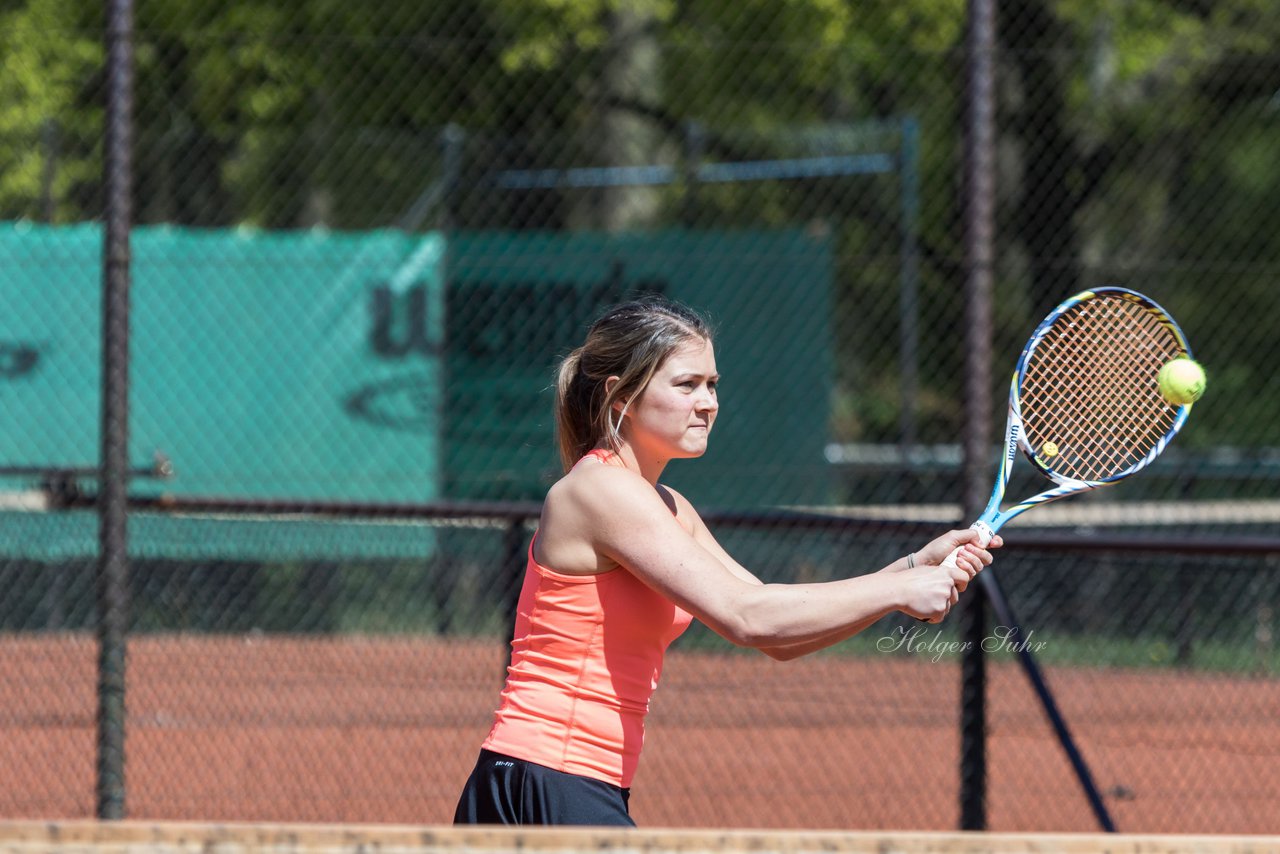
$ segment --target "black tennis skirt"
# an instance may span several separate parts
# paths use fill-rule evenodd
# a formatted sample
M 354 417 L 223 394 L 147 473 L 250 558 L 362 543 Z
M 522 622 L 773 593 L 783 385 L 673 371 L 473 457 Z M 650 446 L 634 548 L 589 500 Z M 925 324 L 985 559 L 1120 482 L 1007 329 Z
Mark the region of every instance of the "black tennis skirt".
M 583 776 L 562 772 L 527 761 L 482 749 L 475 767 L 465 785 L 455 812 L 454 824 L 555 825 L 614 826 L 634 827 L 628 808 L 630 790 Z

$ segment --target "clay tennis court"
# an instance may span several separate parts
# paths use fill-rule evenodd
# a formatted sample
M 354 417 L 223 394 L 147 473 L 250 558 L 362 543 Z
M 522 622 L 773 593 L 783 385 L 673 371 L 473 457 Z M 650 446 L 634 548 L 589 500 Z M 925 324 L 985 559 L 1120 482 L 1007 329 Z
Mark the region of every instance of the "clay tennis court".
M 495 704 L 505 649 L 494 641 L 445 641 L 424 638 L 229 636 L 135 636 L 128 660 L 127 811 L 131 818 L 166 820 L 446 823 Z M 726 655 L 673 651 L 654 703 L 644 757 L 633 789 L 632 812 L 641 826 L 954 830 L 958 819 L 958 665 L 889 654 L 823 657 L 782 664 L 754 654 Z M 1120 830 L 1127 832 L 1264 833 L 1280 828 L 1280 687 L 1272 680 L 1184 673 L 1056 668 L 1048 676 Z M 0 729 L 0 818 L 90 818 L 94 810 L 96 642 L 87 634 L 0 637 Z M 1020 670 L 995 663 L 990 667 L 989 816 L 993 830 L 1090 831 L 1098 828 Z

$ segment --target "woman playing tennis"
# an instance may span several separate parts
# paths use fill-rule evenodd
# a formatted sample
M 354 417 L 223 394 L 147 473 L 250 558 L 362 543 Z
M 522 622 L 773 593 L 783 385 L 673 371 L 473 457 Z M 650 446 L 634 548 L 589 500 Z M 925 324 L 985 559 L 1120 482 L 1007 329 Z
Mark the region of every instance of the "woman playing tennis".
M 629 788 L 641 753 L 645 718 L 667 647 L 696 618 L 734 644 L 753 648 L 785 661 L 841 642 L 895 610 L 932 622 L 942 621 L 974 575 L 993 560 L 989 551 L 972 544 L 974 530 L 954 530 L 877 572 L 822 584 L 763 584 L 722 549 L 686 498 L 659 482 L 669 460 L 702 456 L 718 412 L 717 373 L 711 331 L 698 315 L 682 306 L 653 298 L 616 306 L 594 324 L 582 346 L 567 357 L 559 372 L 556 419 L 564 476 L 549 489 L 532 543 L 518 608 L 510 667 L 495 720 L 456 808 L 455 823 L 512 824 L 635 825 L 628 813 Z M 951 552 L 962 545 L 955 570 L 939 566 Z

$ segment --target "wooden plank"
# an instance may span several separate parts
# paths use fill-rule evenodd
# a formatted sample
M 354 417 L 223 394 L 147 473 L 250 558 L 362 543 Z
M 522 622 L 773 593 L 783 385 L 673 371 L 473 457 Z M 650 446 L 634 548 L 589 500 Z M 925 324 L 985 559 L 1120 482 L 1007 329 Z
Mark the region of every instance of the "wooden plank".
M 892 832 L 788 831 L 644 829 L 628 831 L 586 828 L 524 828 L 372 825 L 292 825 L 66 821 L 62 822 L 0 821 L 0 852 L 19 854 L 251 854 L 443 854 L 449 852 L 564 854 L 571 852 L 607 852 L 611 854 L 725 854 L 731 852 L 882 854 L 1101 854 L 1257 854 L 1280 851 L 1280 836 L 1218 836 Z

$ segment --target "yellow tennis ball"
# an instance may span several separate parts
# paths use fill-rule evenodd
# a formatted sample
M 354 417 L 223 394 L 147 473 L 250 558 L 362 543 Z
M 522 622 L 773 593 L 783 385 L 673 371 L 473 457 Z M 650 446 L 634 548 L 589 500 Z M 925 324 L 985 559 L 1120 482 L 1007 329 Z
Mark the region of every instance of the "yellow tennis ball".
M 1202 367 L 1194 360 L 1187 358 L 1176 358 L 1166 363 L 1159 371 L 1158 382 L 1160 392 L 1167 401 L 1175 405 L 1189 405 L 1201 398 L 1206 386 L 1206 376 Z

